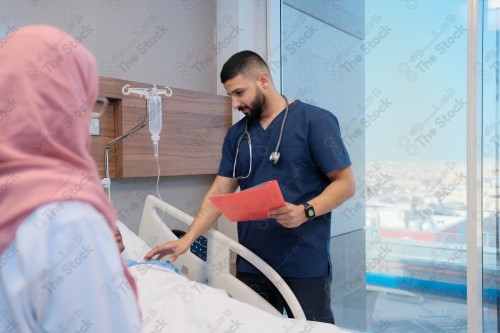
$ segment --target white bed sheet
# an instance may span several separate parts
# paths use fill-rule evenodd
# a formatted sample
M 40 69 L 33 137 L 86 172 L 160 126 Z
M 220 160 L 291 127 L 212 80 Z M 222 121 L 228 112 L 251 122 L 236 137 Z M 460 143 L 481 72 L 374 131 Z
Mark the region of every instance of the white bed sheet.
M 224 291 L 192 281 L 168 269 L 154 265 L 144 263 L 128 268 L 135 279 L 138 288 L 139 304 L 142 312 L 143 332 L 152 332 L 215 333 L 237 332 L 242 333 L 263 333 L 267 332 L 278 333 L 299 333 L 303 332 L 324 333 L 344 333 L 348 332 L 330 324 L 292 319 L 276 316 L 253 306 L 229 297 Z M 145 242 L 122 223 L 118 222 L 125 248 L 122 254 L 124 258 L 143 262 L 143 255 L 148 252 L 150 248 Z
M 305 332 L 328 333 L 340 333 L 344 331 L 330 324 L 308 321 L 296 320 L 283 317 L 278 317 L 255 307 L 228 297 L 223 291 L 192 281 L 167 269 L 158 266 L 147 264 L 140 264 L 129 268 L 137 283 L 140 307 L 142 312 L 143 326 L 143 331 L 148 332 L 219 333 L 229 332 L 248 333 L 264 332 L 281 333 L 301 333 Z

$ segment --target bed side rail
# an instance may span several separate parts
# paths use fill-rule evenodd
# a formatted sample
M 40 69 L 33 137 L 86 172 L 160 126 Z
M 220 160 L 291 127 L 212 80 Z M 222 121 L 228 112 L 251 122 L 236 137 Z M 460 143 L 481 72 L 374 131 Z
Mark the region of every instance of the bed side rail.
M 282 315 L 259 295 L 230 273 L 230 252 L 232 251 L 244 258 L 258 269 L 273 283 L 283 296 L 292 311 L 294 318 L 306 320 L 305 315 L 297 299 L 287 284 L 274 269 L 248 249 L 229 237 L 214 229 L 209 229 L 203 236 L 201 240 L 194 243 L 190 251 L 178 257 L 174 264 L 178 268 L 190 279 L 217 288 L 223 289 L 232 297 L 255 306 L 276 315 Z M 163 222 L 157 211 L 162 211 L 189 226 L 193 222 L 193 217 L 150 194 L 146 199 L 138 235 L 152 247 L 165 242 L 179 239 Z M 206 256 L 198 254 L 206 249 Z

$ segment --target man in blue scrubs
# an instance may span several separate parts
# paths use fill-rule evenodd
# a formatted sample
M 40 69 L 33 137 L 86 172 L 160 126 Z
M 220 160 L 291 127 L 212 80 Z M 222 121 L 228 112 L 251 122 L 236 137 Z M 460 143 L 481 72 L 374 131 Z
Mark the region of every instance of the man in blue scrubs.
M 331 309 L 329 289 L 331 282 L 330 238 L 331 212 L 354 194 L 355 184 L 350 159 L 342 140 L 337 119 L 331 112 L 296 100 L 290 101 L 275 89 L 268 66 L 259 55 L 251 51 L 242 51 L 232 56 L 224 65 L 221 72 L 221 80 L 234 106 L 247 116 L 231 127 L 225 138 L 219 172 L 212 186 L 204 198 L 190 230 L 180 240 L 160 245 L 146 255 L 146 260 L 158 254 L 163 255 L 172 254 L 169 261 L 174 261 L 179 255 L 187 251 L 196 238 L 209 228 L 221 215 L 207 198 L 216 195 L 234 192 L 239 187 L 243 190 L 269 180 L 277 179 L 287 206 L 269 211 L 269 219 L 238 223 L 238 234 L 239 242 L 262 258 L 280 274 L 294 292 L 309 320 L 335 323 Z M 237 277 L 258 292 L 280 311 L 287 306 L 277 291 L 262 274 L 241 257 L 237 260 Z

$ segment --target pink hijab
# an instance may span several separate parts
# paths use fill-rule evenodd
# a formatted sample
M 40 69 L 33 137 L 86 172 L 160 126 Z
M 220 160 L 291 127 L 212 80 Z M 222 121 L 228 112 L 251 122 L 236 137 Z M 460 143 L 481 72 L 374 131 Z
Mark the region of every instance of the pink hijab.
M 98 76 L 95 59 L 87 49 L 61 30 L 48 26 L 28 26 L 15 31 L 0 43 L 0 255 L 12 240 L 18 227 L 32 211 L 46 203 L 73 200 L 89 203 L 105 217 L 111 228 L 115 228 L 116 214 L 102 188 L 95 163 L 89 151 L 90 144 L 89 125 L 92 109 L 98 93 Z M 130 282 L 135 286 L 127 270 L 124 270 Z
M 64 32 L 48 26 L 28 26 L 17 31 L 7 37 L 0 49 L 0 174 L 0 254 L 12 239 L 19 224 L 34 210 L 44 204 L 66 200 L 76 200 L 89 203 L 102 213 L 110 225 L 114 226 L 115 212 L 100 184 L 95 163 L 89 152 L 90 139 L 89 130 L 90 114 L 98 93 L 98 77 L 95 60 L 91 53 Z

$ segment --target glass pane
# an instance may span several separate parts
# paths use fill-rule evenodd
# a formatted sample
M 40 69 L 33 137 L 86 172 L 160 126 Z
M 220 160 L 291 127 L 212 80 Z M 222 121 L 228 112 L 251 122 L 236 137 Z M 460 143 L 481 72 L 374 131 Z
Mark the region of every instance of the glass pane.
M 378 332 L 466 332 L 466 88 L 467 2 L 463 0 L 419 1 L 381 1 L 367 0 L 366 5 L 366 80 L 367 102 L 364 120 L 366 131 L 366 149 L 367 283 L 368 297 L 376 299 L 368 310 L 370 328 Z
M 499 76 L 500 50 L 499 46 L 500 40 L 499 33 L 500 3 L 491 2 L 485 2 L 484 15 L 482 62 L 483 86 L 482 105 L 483 133 L 483 322 L 484 332 L 500 332 L 499 313 L 499 303 L 498 292 L 500 279 L 499 274 L 499 264 L 500 260 L 499 251 L 499 194 L 499 186 L 500 182 L 499 169 L 500 113 L 499 98 Z
M 345 143 L 351 154 L 357 182 L 357 195 L 333 213 L 332 254 L 333 267 L 332 305 L 338 326 L 366 332 L 466 332 L 467 317 L 466 310 L 466 93 L 467 0 L 315 1 L 284 0 L 282 9 L 283 91 L 290 99 L 300 99 L 331 111 L 338 117 Z

